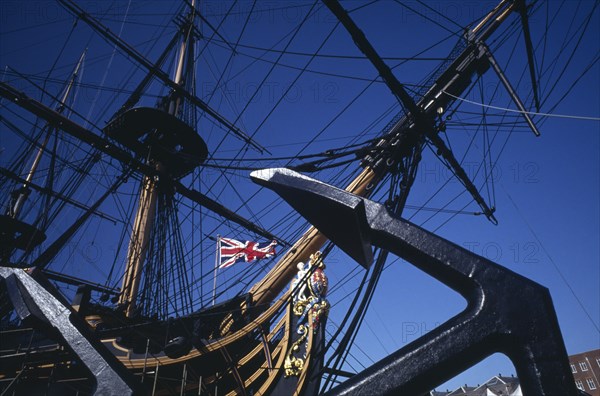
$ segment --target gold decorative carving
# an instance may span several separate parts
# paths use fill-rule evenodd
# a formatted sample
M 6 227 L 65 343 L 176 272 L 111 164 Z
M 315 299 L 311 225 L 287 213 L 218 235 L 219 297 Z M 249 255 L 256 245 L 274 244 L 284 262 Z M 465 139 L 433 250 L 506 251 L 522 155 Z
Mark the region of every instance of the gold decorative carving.
M 284 364 L 285 373 L 285 377 L 294 376 L 299 376 L 303 368 L 304 364 L 304 358 L 299 358 L 294 356 L 293 353 L 298 351 L 301 345 L 306 339 L 308 335 L 308 330 L 307 326 L 303 325 L 299 325 L 297 330 L 300 336 L 293 344 L 287 357 Z
M 302 358 L 297 358 L 290 354 L 286 358 L 284 365 L 285 373 L 284 372 L 285 377 L 296 376 L 296 377 L 300 375 L 303 369 L 304 361 Z
M 293 344 L 289 351 L 284 364 L 285 376 L 299 376 L 304 367 L 306 356 L 306 348 L 303 356 L 297 356 L 301 345 L 307 342 L 309 331 L 309 321 L 312 325 L 312 330 L 315 334 L 321 319 L 328 313 L 329 307 L 328 301 L 324 298 L 326 294 L 328 285 L 328 281 L 323 271 L 325 266 L 322 260 L 321 252 L 318 251 L 310 256 L 308 266 L 301 262 L 297 265 L 298 271 L 297 275 L 291 284 L 291 288 L 293 296 L 292 307 L 292 313 L 298 317 L 296 331 L 299 336 L 297 340 Z

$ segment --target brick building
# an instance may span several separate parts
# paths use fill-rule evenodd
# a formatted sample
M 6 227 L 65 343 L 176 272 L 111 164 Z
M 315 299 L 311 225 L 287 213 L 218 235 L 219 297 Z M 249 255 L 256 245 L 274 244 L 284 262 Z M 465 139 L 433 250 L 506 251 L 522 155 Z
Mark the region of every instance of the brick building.
M 600 349 L 589 351 L 569 356 L 569 361 L 576 385 L 579 389 L 584 391 L 593 396 L 600 396 Z
M 569 356 L 568 358 L 577 388 L 582 391 L 581 395 L 600 396 L 600 349 L 597 349 Z M 493 377 L 481 385 L 471 386 L 466 385 L 452 391 L 439 392 L 434 390 L 429 393 L 429 396 L 515 396 L 522 396 L 522 392 L 520 386 L 518 378 L 498 375 Z

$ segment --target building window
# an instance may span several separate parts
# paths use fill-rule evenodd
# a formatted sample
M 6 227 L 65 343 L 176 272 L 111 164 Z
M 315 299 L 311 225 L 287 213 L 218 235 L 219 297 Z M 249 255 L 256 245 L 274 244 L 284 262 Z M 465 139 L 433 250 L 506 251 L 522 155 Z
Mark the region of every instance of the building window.
M 578 389 L 582 390 L 586 390 L 584 388 L 583 382 L 580 380 L 576 380 L 575 382 Z
M 588 371 L 588 367 L 586 363 L 587 362 L 580 362 L 579 365 L 581 369 L 581 371 Z
M 600 367 L 600 358 L 596 358 L 597 365 Z
M 575 364 L 570 364 L 572 372 L 573 373 L 577 373 L 576 367 Z
M 596 385 L 593 379 L 591 378 L 587 378 L 586 381 L 590 390 L 594 390 L 596 389 Z

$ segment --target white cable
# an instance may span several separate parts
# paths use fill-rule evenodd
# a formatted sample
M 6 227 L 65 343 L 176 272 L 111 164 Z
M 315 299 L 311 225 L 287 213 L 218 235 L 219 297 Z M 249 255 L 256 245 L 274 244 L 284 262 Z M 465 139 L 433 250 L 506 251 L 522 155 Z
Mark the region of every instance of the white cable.
M 576 116 L 572 115 L 556 114 L 547 113 L 531 112 L 525 112 L 518 110 L 489 105 L 473 101 L 463 98 L 456 96 L 445 91 L 441 91 L 445 94 L 455 99 L 465 102 L 483 107 L 499 110 L 510 112 L 520 113 L 523 114 L 536 115 L 548 117 L 566 118 L 575 119 L 585 120 L 600 121 L 600 117 Z

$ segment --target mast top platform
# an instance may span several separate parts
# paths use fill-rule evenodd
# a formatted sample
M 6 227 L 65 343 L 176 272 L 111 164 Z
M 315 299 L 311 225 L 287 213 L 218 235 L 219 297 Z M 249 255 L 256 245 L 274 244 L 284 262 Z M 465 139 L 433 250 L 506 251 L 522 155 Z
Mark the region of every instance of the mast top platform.
M 126 111 L 112 120 L 103 130 L 106 135 L 132 150 L 137 154 L 144 157 L 148 156 L 164 165 L 169 173 L 176 178 L 183 177 L 205 161 L 208 154 L 208 150 L 206 144 L 196 131 L 177 117 L 159 109 L 146 107 L 137 107 Z
M 9 249 L 14 248 L 22 250 L 32 249 L 40 244 L 46 239 L 46 235 L 42 231 L 31 225 L 7 215 L 0 215 L 0 249 Z

